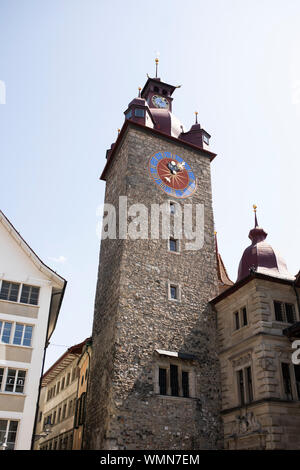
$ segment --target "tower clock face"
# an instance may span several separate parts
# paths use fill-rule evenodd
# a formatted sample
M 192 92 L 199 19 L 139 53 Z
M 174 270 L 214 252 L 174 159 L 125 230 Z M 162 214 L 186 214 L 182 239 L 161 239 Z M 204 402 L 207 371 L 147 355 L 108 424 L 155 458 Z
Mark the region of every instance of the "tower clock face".
M 196 181 L 195 176 L 190 166 L 178 155 L 167 152 L 158 152 L 151 156 L 149 162 L 149 172 L 154 181 L 164 192 L 173 197 L 180 198 L 185 198 L 191 196 L 194 192 L 196 188 Z
M 167 99 L 161 96 L 155 95 L 152 98 L 152 102 L 157 108 L 168 109 L 169 105 L 169 103 Z

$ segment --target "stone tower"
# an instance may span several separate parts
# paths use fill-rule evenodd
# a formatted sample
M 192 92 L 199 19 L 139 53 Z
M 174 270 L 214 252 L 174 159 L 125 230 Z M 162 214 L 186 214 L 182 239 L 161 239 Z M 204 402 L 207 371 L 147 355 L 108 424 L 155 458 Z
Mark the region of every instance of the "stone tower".
M 101 177 L 106 183 L 105 203 L 110 205 L 105 213 L 104 231 L 110 229 L 110 235 L 102 238 L 96 293 L 93 332 L 93 350 L 87 404 L 85 443 L 86 449 L 214 449 L 222 446 L 222 433 L 220 415 L 220 388 L 215 319 L 208 302 L 218 293 L 217 265 L 214 241 L 214 228 L 211 189 L 210 164 L 215 156 L 209 149 L 210 135 L 196 122 L 187 133 L 172 112 L 173 91 L 177 88 L 156 78 L 149 78 L 137 98 L 133 99 L 125 112 L 125 121 L 116 141 L 107 152 L 107 162 Z M 170 230 L 166 233 L 164 217 L 170 221 Z M 192 212 L 192 229 L 187 223 Z M 180 220 L 180 213 L 184 216 L 181 225 L 174 222 Z M 154 228 L 158 219 L 160 224 Z

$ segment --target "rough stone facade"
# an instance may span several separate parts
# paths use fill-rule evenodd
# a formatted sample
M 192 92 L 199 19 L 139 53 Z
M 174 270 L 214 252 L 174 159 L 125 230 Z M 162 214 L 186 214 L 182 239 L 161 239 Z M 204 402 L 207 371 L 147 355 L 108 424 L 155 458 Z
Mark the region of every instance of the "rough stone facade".
M 290 340 L 281 333 L 291 324 L 276 320 L 274 308 L 274 301 L 285 302 L 294 305 L 295 322 L 299 320 L 299 311 L 295 289 L 291 282 L 281 282 L 277 279 L 269 280 L 254 278 L 216 303 L 221 371 L 222 395 L 222 412 L 224 423 L 225 448 L 232 449 L 300 449 L 300 411 L 299 407 L 300 391 L 297 387 L 294 366 L 292 362 L 292 355 L 293 351 Z M 237 372 L 251 366 L 252 376 L 253 399 L 242 406 L 240 402 Z M 287 397 L 284 386 L 281 366 L 282 362 L 288 364 L 291 382 L 291 396 Z M 245 307 L 247 311 L 247 325 L 236 329 L 234 314 Z
M 93 350 L 87 406 L 85 448 L 94 449 L 211 449 L 221 448 L 223 435 L 220 414 L 220 383 L 215 318 L 208 301 L 217 295 L 218 284 L 215 249 L 210 172 L 210 161 L 206 153 L 162 136 L 155 135 L 148 130 L 129 125 L 106 176 L 106 190 L 105 201 L 118 208 L 119 196 L 128 196 L 128 207 L 135 203 L 143 203 L 149 210 L 152 203 L 160 204 L 171 199 L 153 181 L 148 172 L 148 163 L 151 155 L 159 151 L 168 151 L 180 155 L 192 168 L 197 180 L 197 189 L 191 197 L 184 200 L 175 200 L 182 206 L 186 204 L 204 204 L 204 247 L 197 251 L 184 250 L 185 238 L 181 240 L 179 254 L 168 251 L 168 240 L 131 239 L 102 240 L 96 293 L 93 332 Z M 189 373 L 190 398 L 160 395 L 158 384 L 158 366 L 163 363 L 176 365 Z M 180 300 L 168 299 L 169 282 L 178 284 L 180 291 Z M 183 358 L 164 355 L 156 350 L 181 353 L 189 355 Z

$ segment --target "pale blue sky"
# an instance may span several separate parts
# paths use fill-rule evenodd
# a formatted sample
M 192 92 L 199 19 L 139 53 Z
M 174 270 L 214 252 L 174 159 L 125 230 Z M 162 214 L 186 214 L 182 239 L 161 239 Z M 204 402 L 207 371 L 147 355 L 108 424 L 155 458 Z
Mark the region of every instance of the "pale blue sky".
M 194 111 L 198 110 L 200 123 L 212 135 L 210 148 L 218 154 L 212 165 L 213 200 L 219 248 L 232 279 L 236 279 L 238 263 L 244 248 L 249 244 L 248 233 L 253 224 L 252 204 L 257 203 L 259 222 L 269 234 L 268 241 L 282 253 L 292 274 L 300 268 L 298 245 L 300 229 L 297 207 L 300 145 L 300 0 L 277 1 L 273 0 L 169 0 L 148 2 L 139 0 L 0 0 L 0 79 L 6 83 L 6 104 L 0 106 L 1 208 L 27 241 L 43 260 L 68 280 L 68 286 L 55 333 L 52 338 L 52 344 L 71 345 L 81 341 L 91 333 L 99 247 L 99 241 L 96 235 L 97 207 L 103 202 L 104 183 L 98 179 L 105 162 L 105 151 L 116 138 L 117 130 L 123 124 L 123 111 L 145 81 L 147 72 L 153 76 L 155 51 L 160 51 L 160 76 L 165 81 L 183 86 L 174 93 L 174 113 L 188 129 L 194 120 Z M 64 352 L 65 348 L 50 345 L 47 356 L 47 367 Z M 60 257 L 66 258 L 65 262 L 54 261 Z

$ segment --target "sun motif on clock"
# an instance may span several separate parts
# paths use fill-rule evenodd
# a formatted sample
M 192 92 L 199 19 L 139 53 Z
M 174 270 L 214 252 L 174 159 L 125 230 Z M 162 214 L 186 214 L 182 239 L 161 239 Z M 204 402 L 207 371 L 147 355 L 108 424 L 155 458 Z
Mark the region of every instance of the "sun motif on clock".
M 149 172 L 155 183 L 166 193 L 171 196 L 179 198 L 185 198 L 191 196 L 194 192 L 196 188 L 196 180 L 193 172 L 190 166 L 178 155 L 167 152 L 161 152 L 156 153 L 150 157 L 149 164 Z

